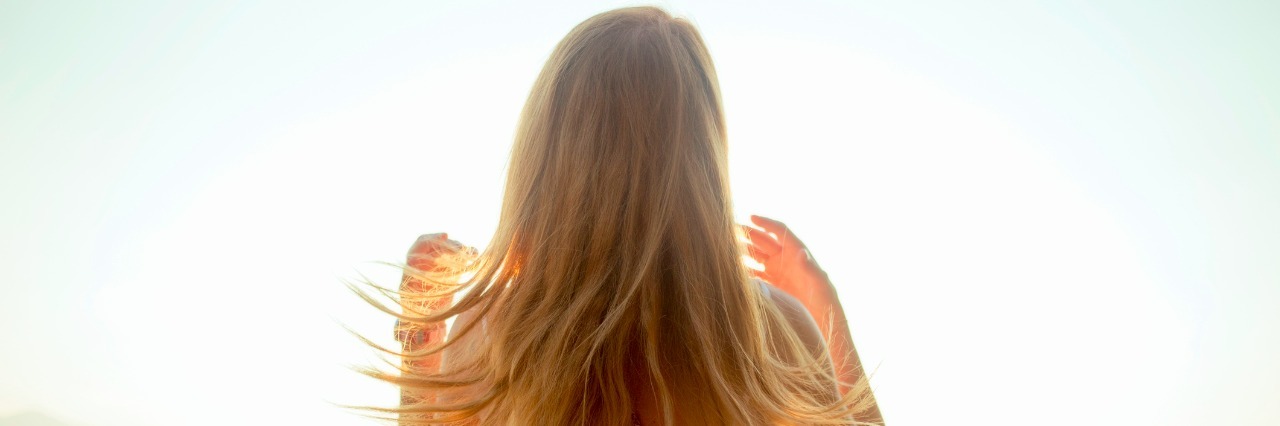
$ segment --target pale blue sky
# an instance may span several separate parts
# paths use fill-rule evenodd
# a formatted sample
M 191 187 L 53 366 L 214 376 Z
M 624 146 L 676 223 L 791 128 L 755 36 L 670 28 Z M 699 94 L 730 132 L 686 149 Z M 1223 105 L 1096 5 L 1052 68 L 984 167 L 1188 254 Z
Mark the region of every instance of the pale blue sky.
M 1280 424 L 1280 417 L 1280 213 L 1280 5 L 1274 2 L 988 1 L 967 2 L 658 2 L 699 25 L 719 70 L 730 129 L 733 182 L 738 212 L 771 215 L 791 223 L 839 285 L 863 361 L 878 368 L 873 384 L 892 424 Z M 469 244 L 483 244 L 492 230 L 510 138 L 523 98 L 554 43 L 583 18 L 630 2 L 114 2 L 107 4 L 0 1 L 0 294 L 0 416 L 34 409 L 82 426 L 267 424 L 368 425 L 326 402 L 392 404 L 395 392 L 343 369 L 375 358 L 334 321 L 388 340 L 390 320 L 360 305 L 338 282 L 359 270 L 387 283 L 398 277 L 365 261 L 396 260 L 419 233 L 445 231 Z

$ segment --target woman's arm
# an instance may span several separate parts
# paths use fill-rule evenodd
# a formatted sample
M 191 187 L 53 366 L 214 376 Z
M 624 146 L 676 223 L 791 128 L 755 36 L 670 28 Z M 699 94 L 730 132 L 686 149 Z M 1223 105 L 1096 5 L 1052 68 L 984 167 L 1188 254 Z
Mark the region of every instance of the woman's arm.
M 447 251 L 456 250 L 462 245 L 447 239 L 447 233 L 421 235 L 411 247 L 407 256 L 406 265 L 419 270 L 431 270 L 435 265 L 435 259 L 441 254 Z M 397 339 L 402 345 L 402 353 L 408 353 L 436 345 L 444 340 L 446 328 L 444 323 L 425 325 L 397 321 L 395 330 Z M 412 359 L 402 356 L 402 369 L 419 374 L 429 374 L 439 372 L 443 359 L 443 352 L 438 352 L 430 356 Z M 432 313 L 448 307 L 450 300 L 443 298 L 427 302 L 411 301 L 401 297 L 401 308 L 407 315 Z M 407 389 L 401 389 L 401 405 L 406 406 L 421 402 L 435 402 L 435 395 L 427 395 Z M 425 287 L 424 283 L 406 273 L 402 277 L 400 291 L 419 294 L 430 289 Z
M 819 326 L 827 340 L 841 385 L 841 393 L 848 391 L 851 385 L 868 379 L 856 350 L 843 308 L 834 289 L 829 280 L 825 280 L 825 271 L 821 274 L 826 282 L 825 290 L 817 292 L 812 300 L 806 305 L 806 309 L 818 322 Z M 868 410 L 857 416 L 858 421 L 884 422 L 873 393 L 868 392 L 872 403 Z
M 757 276 L 771 283 L 794 298 L 817 323 L 826 341 L 834 363 L 842 394 L 850 390 L 853 385 L 867 379 L 854 345 L 848 322 L 834 286 L 804 245 L 782 222 L 758 216 L 752 216 L 752 221 L 765 231 L 746 226 L 742 227 L 749 241 L 749 256 L 765 267 L 763 271 L 754 271 Z M 873 394 L 868 393 L 872 405 L 865 411 L 857 415 L 856 420 L 870 422 L 882 422 L 882 416 Z

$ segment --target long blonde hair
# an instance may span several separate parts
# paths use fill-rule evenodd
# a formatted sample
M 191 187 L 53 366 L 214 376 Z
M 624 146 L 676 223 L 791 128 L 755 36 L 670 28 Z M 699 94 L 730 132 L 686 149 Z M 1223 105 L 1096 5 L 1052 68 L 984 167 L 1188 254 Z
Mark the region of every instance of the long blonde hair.
M 436 270 L 405 269 L 433 290 L 398 294 L 401 299 L 441 300 L 469 288 L 450 308 L 435 312 L 389 312 L 415 323 L 432 326 L 471 309 L 486 320 L 482 346 L 430 373 L 366 371 L 371 375 L 404 388 L 440 397 L 385 410 L 400 415 L 401 424 L 434 424 L 476 421 L 486 424 L 629 425 L 640 392 L 651 394 L 668 425 L 678 417 L 689 424 L 850 424 L 849 415 L 865 405 L 865 385 L 838 397 L 829 353 L 817 354 L 803 343 L 781 312 L 748 274 L 732 211 L 727 170 L 726 131 L 716 74 L 709 53 L 694 26 L 655 7 L 633 7 L 601 13 L 578 25 L 558 44 L 536 80 L 522 114 L 511 155 L 499 224 L 491 241 L 477 257 L 447 257 Z M 450 342 L 398 356 L 409 358 L 439 354 Z M 461 336 L 481 332 L 477 321 L 455 323 Z

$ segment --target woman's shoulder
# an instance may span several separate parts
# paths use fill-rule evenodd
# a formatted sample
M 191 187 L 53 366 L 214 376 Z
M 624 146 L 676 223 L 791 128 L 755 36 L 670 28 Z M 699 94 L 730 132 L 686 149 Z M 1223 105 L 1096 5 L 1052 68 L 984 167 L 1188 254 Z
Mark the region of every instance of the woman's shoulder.
M 457 338 L 459 332 L 477 319 L 477 311 L 480 309 L 472 308 L 461 312 L 455 317 L 450 327 L 449 338 L 450 340 Z M 483 326 L 483 324 L 478 324 L 477 327 Z
M 785 313 L 790 314 L 798 312 L 802 312 L 808 315 L 803 305 L 799 300 L 768 282 L 758 278 L 753 278 L 753 281 L 760 286 L 765 297 Z
M 784 316 L 801 341 L 815 351 L 821 351 L 826 345 L 821 331 L 817 323 L 807 309 L 798 299 L 767 282 L 759 279 L 754 279 L 761 286 L 766 299 L 774 304 Z
M 483 317 L 478 315 L 479 308 L 473 308 L 462 311 L 455 317 L 449 327 L 448 340 L 452 342 L 444 351 L 445 364 L 449 364 L 459 357 L 474 355 L 480 344 L 486 337 L 487 325 Z M 481 323 L 475 324 L 476 320 Z

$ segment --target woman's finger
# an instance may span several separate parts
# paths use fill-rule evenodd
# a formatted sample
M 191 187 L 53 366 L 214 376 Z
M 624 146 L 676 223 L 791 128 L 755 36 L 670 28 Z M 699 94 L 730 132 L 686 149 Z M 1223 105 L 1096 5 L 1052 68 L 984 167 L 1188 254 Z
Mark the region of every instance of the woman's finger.
M 757 215 L 751 215 L 750 218 L 754 224 L 769 232 L 780 236 L 787 232 L 787 226 L 783 223 L 779 221 L 761 216 Z
M 773 278 L 767 273 L 763 271 L 752 269 L 748 269 L 753 276 L 768 282 L 772 283 Z
M 447 239 L 447 234 L 443 233 L 425 234 L 419 237 L 407 255 L 407 265 L 422 270 L 429 270 L 435 267 L 436 259 L 449 254 L 477 255 L 479 251 L 456 241 Z
M 782 250 L 782 245 L 774 238 L 765 232 L 745 225 L 738 225 L 743 229 L 748 241 L 758 249 L 768 255 L 773 255 Z
M 753 223 L 759 226 L 763 229 L 777 236 L 778 241 L 784 245 L 794 244 L 803 248 L 804 245 L 790 230 L 783 222 L 757 215 L 751 215 L 751 219 Z
M 448 239 L 448 235 L 447 232 L 443 232 L 439 233 L 424 234 L 419 237 L 419 240 L 424 240 L 439 239 L 441 240 Z
M 414 244 L 416 245 L 425 242 L 436 240 L 448 240 L 448 233 L 432 233 L 430 234 L 423 234 L 418 237 Z
M 769 261 L 772 256 L 761 251 L 756 247 L 749 244 L 746 246 L 747 250 L 747 255 L 753 260 L 758 263 L 762 265 Z
M 411 246 L 410 254 L 433 254 L 441 252 L 456 252 L 465 250 L 466 246 L 459 242 L 440 237 L 435 237 L 423 236 Z M 443 234 L 431 234 L 434 235 L 445 235 Z
M 409 253 L 411 255 L 416 254 L 428 254 L 434 252 L 439 249 L 435 245 L 436 242 L 447 240 L 447 233 L 435 233 L 431 234 L 423 234 L 419 236 L 411 246 Z

